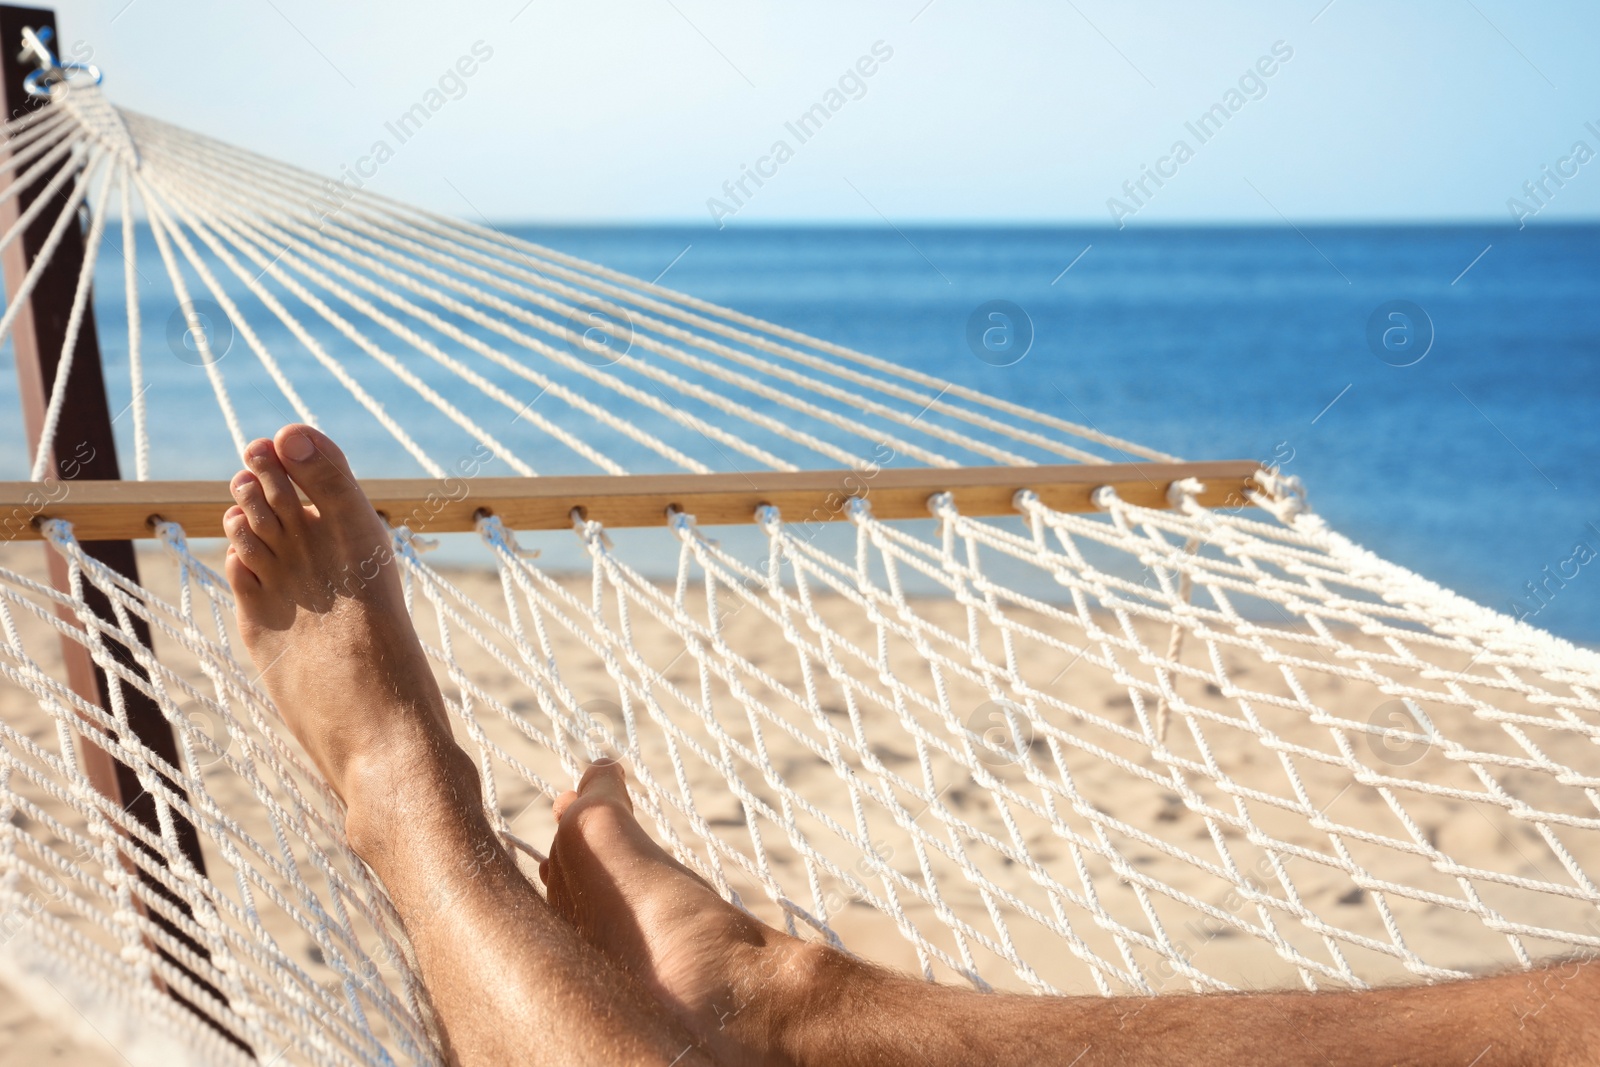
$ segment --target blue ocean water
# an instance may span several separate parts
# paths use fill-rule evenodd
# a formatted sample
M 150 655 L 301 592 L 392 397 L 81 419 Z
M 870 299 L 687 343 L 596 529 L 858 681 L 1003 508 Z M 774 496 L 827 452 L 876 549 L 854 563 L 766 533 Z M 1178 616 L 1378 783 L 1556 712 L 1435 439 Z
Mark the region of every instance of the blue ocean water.
M 1452 227 L 1131 229 L 728 229 L 523 229 L 518 234 L 650 278 L 678 257 L 664 284 L 1188 458 L 1250 458 L 1276 462 L 1306 482 L 1313 507 L 1349 537 L 1482 603 L 1527 615 L 1537 624 L 1575 640 L 1600 643 L 1600 564 L 1578 563 L 1600 548 L 1600 227 Z M 1002 368 L 975 358 L 965 338 L 972 309 L 994 298 L 1014 302 L 1032 321 L 1034 344 L 1023 360 Z M 1404 322 L 1379 316 L 1394 348 L 1369 344 L 1369 318 L 1394 301 L 1410 302 L 1431 322 L 1432 347 L 1414 364 L 1429 322 L 1417 319 L 1407 352 Z
M 1271 461 L 1304 479 L 1313 507 L 1347 535 L 1465 595 L 1587 644 L 1600 639 L 1600 519 L 1600 227 L 1282 227 L 1258 228 L 890 228 L 654 228 L 504 227 L 508 232 L 641 276 L 704 298 L 1188 458 L 1247 458 Z M 967 342 L 968 321 L 977 306 L 996 299 L 1016 304 L 1032 325 L 1027 356 L 1007 367 L 977 358 Z M 170 436 L 215 420 L 215 403 L 202 373 L 152 403 Z M 4 477 L 22 477 L 20 433 L 12 427 L 0 442 Z M 106 339 L 108 372 L 126 393 L 125 352 Z M 96 298 L 103 321 L 120 321 L 114 291 Z M 0 377 L 0 410 L 16 410 L 10 371 Z M 407 474 L 414 468 L 376 469 L 369 459 L 362 474 Z M 163 309 L 150 308 L 151 329 L 162 329 Z

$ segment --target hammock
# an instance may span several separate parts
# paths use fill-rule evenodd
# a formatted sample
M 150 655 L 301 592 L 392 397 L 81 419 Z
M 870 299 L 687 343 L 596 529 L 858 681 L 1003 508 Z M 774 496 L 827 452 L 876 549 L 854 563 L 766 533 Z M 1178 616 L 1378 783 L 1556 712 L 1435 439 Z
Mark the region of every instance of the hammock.
M 369 426 L 436 484 L 466 487 L 388 514 L 410 606 L 465 746 L 480 762 L 488 817 L 531 865 L 550 836 L 549 800 L 601 753 L 625 762 L 645 826 L 729 899 L 792 931 L 976 987 L 1114 995 L 1300 982 L 1312 990 L 1441 978 L 1600 947 L 1600 656 L 1458 596 L 1349 542 L 1310 511 L 1296 480 L 1262 469 L 1244 501 L 1190 476 L 1142 489 L 1124 461 L 1172 465 L 1176 458 L 475 225 L 418 210 L 110 105 L 95 85 L 55 81 L 49 104 L 5 124 L 6 254 L 31 224 L 49 235 L 11 291 L 0 331 L 6 337 L 64 237 L 89 221 L 60 359 L 69 364 L 83 329 L 125 349 L 127 377 L 110 388 L 132 427 L 134 490 L 162 472 L 161 437 L 223 427 L 233 450 L 293 419 L 349 434 Z M 54 986 L 136 1062 L 438 1063 L 432 1020 L 392 907 L 343 840 L 337 802 L 297 750 L 239 648 L 215 550 L 186 540 L 218 532 L 223 503 L 183 526 L 159 506 L 137 584 L 93 552 L 68 519 L 85 494 L 52 474 L 74 451 L 64 365 L 46 405 L 30 486 L 10 485 L 8 539 L 44 538 L 55 577 L 20 543 L 0 556 L 0 972 L 19 985 Z M 474 476 L 587 473 L 591 491 L 638 471 L 761 479 L 829 467 L 858 479 L 808 514 L 746 504 L 712 539 L 685 506 L 616 544 L 596 509 L 558 512 L 586 555 L 581 578 L 541 565 L 507 510 L 475 508 Z M 962 490 L 916 492 L 923 519 L 889 518 L 874 483 L 904 469 L 960 485 L 975 465 L 1016 480 L 998 507 L 966 506 Z M 477 569 L 429 563 L 423 530 L 452 507 L 477 534 Z M 179 372 L 206 376 L 216 414 L 170 411 L 159 397 Z M 148 315 L 179 306 L 192 367 L 168 358 Z M 104 707 L 70 679 L 74 654 L 108 678 Z M 174 743 L 152 744 L 134 726 L 138 703 L 158 708 Z M 676 554 L 675 581 L 657 582 L 639 560 L 666 544 Z M 202 461 L 220 479 L 237 465 L 219 437 Z M 1069 507 L 1053 479 L 1077 470 L 1084 511 Z M 164 269 L 147 278 L 137 250 L 150 240 Z M 228 321 L 234 346 L 221 354 L 208 315 Z M 120 804 L 93 760 L 121 768 Z

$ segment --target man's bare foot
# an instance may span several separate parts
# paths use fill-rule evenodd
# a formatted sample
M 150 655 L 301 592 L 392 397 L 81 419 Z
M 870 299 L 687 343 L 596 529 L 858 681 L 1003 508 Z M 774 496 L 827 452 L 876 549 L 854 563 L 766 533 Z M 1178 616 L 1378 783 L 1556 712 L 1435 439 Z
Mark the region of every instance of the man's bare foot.
M 828 969 L 844 958 L 819 945 L 798 940 L 761 923 L 720 897 L 712 888 L 659 847 L 635 819 L 621 766 L 605 760 L 588 768 L 575 792 L 564 793 L 555 803 L 558 827 L 548 862 L 540 866 L 550 904 L 608 958 L 636 977 L 720 1063 L 790 1063 L 796 1060 L 789 1034 L 813 1005 L 812 994 Z
M 246 448 L 246 465 L 231 482 L 235 505 L 224 515 L 229 543 L 225 571 L 235 594 L 242 638 L 275 704 L 322 774 L 352 809 L 347 829 L 359 851 L 366 835 L 357 808 L 389 811 L 385 796 L 371 796 L 391 788 L 402 768 L 415 787 L 419 778 L 443 785 L 458 775 L 464 755 L 453 743 L 440 692 L 407 613 L 387 530 L 352 475 L 344 455 L 326 435 L 298 423 L 282 428 L 273 440 L 257 439 Z M 311 502 L 302 504 L 297 486 Z

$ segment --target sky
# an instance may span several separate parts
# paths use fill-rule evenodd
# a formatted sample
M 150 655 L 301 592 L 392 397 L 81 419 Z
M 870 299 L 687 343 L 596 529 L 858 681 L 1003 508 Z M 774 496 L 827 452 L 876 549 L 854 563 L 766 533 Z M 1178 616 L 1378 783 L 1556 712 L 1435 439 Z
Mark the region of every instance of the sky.
M 751 225 L 805 223 L 1056 223 L 1115 227 L 1207 223 L 1499 221 L 1532 225 L 1600 219 L 1600 159 L 1579 162 L 1576 141 L 1600 153 L 1600 4 L 1500 0 L 1302 0 L 1205 4 L 1095 0 L 905 0 L 739 4 L 709 0 L 472 0 L 426 5 L 409 0 L 337 5 L 313 0 L 75 0 L 58 6 L 64 54 L 99 64 L 114 102 L 334 177 L 358 169 L 369 188 L 451 214 L 505 221 Z M 426 120 L 396 125 L 412 109 Z

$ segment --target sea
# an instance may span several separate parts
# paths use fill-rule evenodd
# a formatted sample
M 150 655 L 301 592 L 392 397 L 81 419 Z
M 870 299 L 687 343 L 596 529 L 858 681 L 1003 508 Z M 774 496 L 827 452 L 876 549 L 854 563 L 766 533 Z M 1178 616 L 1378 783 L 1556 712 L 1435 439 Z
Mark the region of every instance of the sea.
M 1261 459 L 1303 479 L 1313 510 L 1365 546 L 1475 600 L 1587 645 L 1600 645 L 1600 225 L 1302 226 L 1151 228 L 963 227 L 537 226 L 500 224 L 504 231 L 862 351 L 1189 459 Z M 225 436 L 209 445 L 185 436 L 191 424 L 214 419 L 215 401 L 204 373 L 164 382 L 151 419 L 170 451 L 156 458 L 157 477 L 224 477 L 232 462 Z M 981 358 L 968 338 L 974 312 L 998 300 L 1026 327 L 1028 344 L 1018 359 Z M 125 322 L 115 252 L 101 266 L 95 307 L 101 322 Z M 0 478 L 27 477 L 20 427 L 10 414 L 0 420 Z M 127 403 L 126 346 L 101 330 L 114 411 Z M 140 272 L 156 278 L 162 268 L 146 232 L 137 257 Z M 415 467 L 367 459 L 361 474 L 414 475 Z M 0 411 L 16 412 L 14 374 L 0 372 Z M 132 445 L 126 418 L 117 421 L 126 470 Z M 147 330 L 165 329 L 163 309 L 150 307 Z M 683 430 L 669 424 L 646 427 L 670 438 Z

